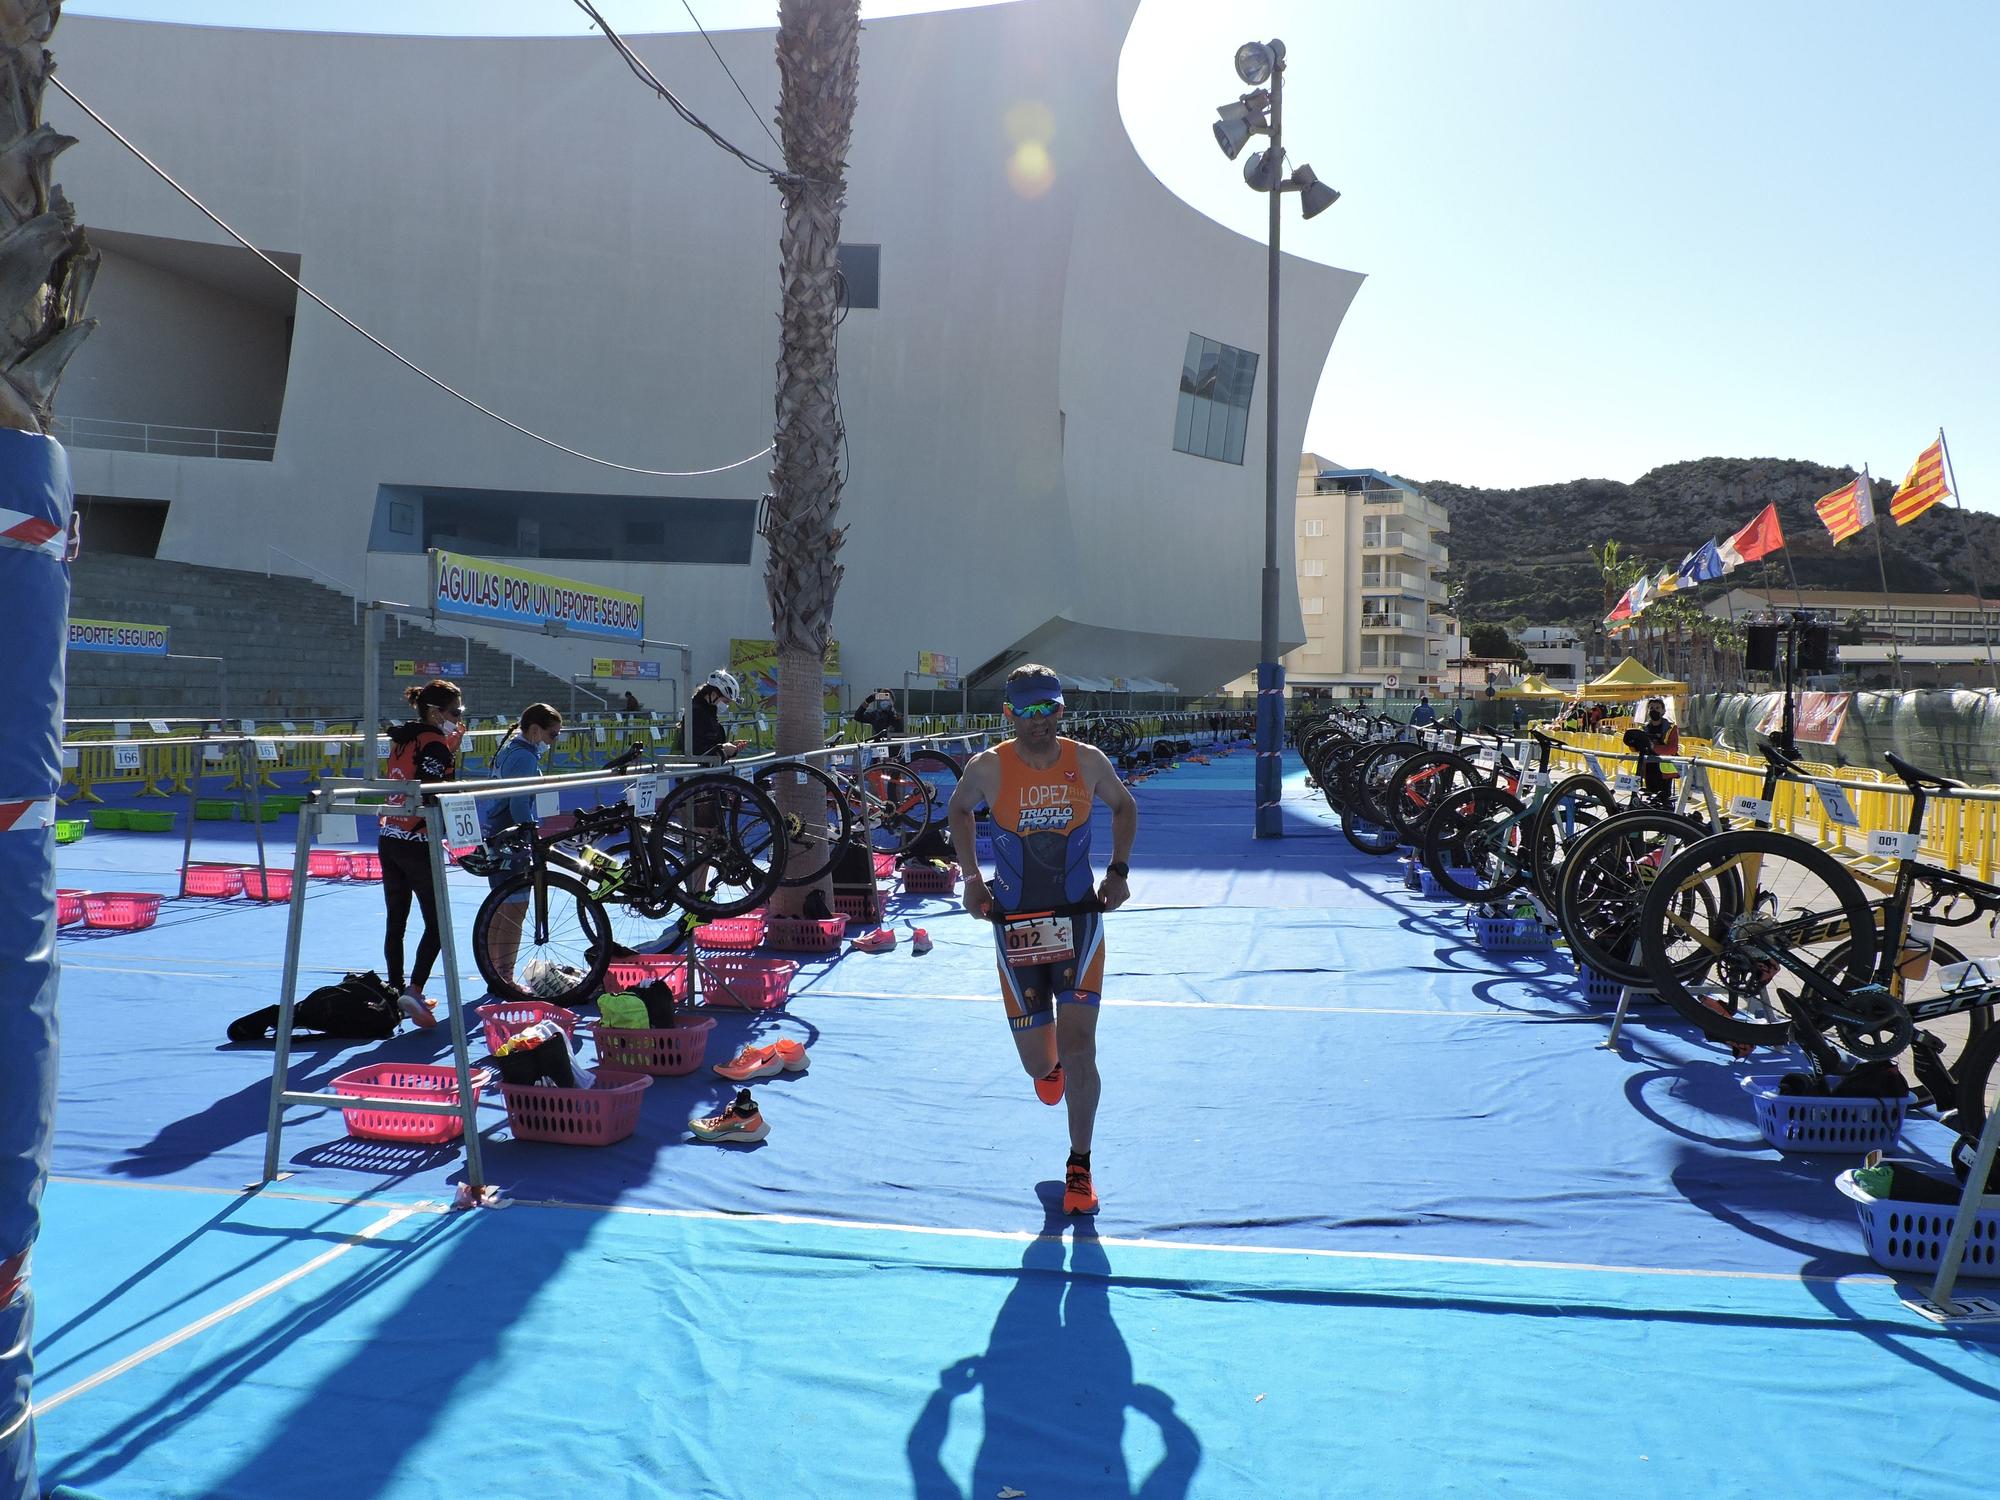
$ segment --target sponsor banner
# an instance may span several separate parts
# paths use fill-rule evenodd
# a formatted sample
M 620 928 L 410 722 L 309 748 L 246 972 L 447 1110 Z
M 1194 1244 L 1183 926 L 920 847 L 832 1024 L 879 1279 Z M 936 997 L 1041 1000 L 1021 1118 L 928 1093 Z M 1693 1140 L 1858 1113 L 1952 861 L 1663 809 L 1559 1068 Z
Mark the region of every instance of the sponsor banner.
M 154 656 L 169 655 L 170 628 L 164 625 L 71 618 L 68 622 L 68 651 Z
M 432 606 L 438 614 L 478 622 L 557 626 L 574 633 L 639 641 L 644 637 L 644 597 L 600 585 L 589 584 L 439 549 L 432 550 Z
M 777 649 L 774 640 L 731 639 L 729 669 L 761 713 L 775 706 L 777 691 Z M 840 643 L 834 639 L 828 643 L 823 659 L 823 668 L 826 692 L 823 702 L 824 711 L 833 714 L 841 712 L 837 689 L 840 685 Z
M 633 660 L 593 658 L 591 671 L 593 678 L 607 679 L 661 680 L 661 664 L 656 660 Z
M 956 678 L 959 674 L 957 657 L 929 651 L 919 651 L 918 675 L 945 678 Z
M 1812 691 L 1803 691 L 1798 694 L 1795 734 L 1798 739 L 1827 744 L 1835 743 L 1842 731 L 1851 700 L 1850 694 Z M 1783 719 L 1783 699 L 1781 694 L 1764 715 L 1757 732 L 1768 736 L 1779 731 Z
M 423 678 L 427 679 L 440 677 L 453 679 L 467 675 L 467 663 L 462 661 L 411 660 L 399 660 L 394 664 L 397 677 Z

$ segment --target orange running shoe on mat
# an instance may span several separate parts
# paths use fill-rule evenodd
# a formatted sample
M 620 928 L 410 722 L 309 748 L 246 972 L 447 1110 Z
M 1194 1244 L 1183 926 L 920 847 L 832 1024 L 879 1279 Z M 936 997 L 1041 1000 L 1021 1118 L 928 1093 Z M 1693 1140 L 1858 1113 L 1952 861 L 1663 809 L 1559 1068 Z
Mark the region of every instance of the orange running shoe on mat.
M 892 928 L 879 927 L 853 940 L 853 946 L 856 950 L 872 954 L 892 951 L 896 945 L 896 934 Z
M 786 1072 L 800 1072 L 808 1068 L 809 1058 L 807 1050 L 801 1043 L 790 1039 L 780 1039 L 768 1049 Z
M 1058 1063 L 1050 1073 L 1034 1080 L 1034 1088 L 1038 1097 L 1043 1103 L 1053 1106 L 1062 1100 L 1065 1087 L 1065 1077 L 1062 1065 Z
M 1095 1213 L 1099 1208 L 1099 1201 L 1095 1192 L 1089 1168 L 1073 1164 L 1066 1168 L 1063 1212 L 1069 1215 Z
M 715 1142 L 755 1142 L 764 1140 L 768 1134 L 768 1126 L 749 1090 L 740 1090 L 732 1105 L 717 1115 L 689 1121 L 690 1128 L 699 1140 Z
M 783 1070 L 785 1063 L 775 1047 L 747 1045 L 729 1062 L 713 1064 L 713 1072 L 732 1081 L 743 1082 L 756 1078 L 771 1076 Z

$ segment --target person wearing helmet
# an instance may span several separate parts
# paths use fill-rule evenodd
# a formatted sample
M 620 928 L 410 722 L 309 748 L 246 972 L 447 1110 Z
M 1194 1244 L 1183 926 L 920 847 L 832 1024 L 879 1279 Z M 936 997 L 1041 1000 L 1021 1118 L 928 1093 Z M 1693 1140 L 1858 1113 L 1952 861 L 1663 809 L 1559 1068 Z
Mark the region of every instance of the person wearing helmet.
M 695 693 L 681 728 L 679 753 L 699 758 L 728 759 L 743 748 L 743 742 L 729 740 L 721 720 L 721 707 L 735 705 L 740 699 L 740 687 L 734 674 L 717 668 Z

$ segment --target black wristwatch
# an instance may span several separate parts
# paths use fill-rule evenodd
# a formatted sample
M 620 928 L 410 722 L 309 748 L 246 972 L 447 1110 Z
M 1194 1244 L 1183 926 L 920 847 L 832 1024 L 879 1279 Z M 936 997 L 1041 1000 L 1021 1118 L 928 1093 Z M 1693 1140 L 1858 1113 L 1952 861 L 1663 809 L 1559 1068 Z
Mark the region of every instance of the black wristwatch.
M 1128 862 L 1115 860 L 1106 865 L 1107 875 L 1121 879 L 1127 879 L 1130 872 Z

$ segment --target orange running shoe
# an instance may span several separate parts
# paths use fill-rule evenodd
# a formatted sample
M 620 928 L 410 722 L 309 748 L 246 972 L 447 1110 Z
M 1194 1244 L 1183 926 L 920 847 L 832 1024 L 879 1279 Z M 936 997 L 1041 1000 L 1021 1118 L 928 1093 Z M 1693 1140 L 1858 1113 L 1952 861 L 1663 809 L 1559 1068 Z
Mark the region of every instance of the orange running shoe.
M 1065 1215 L 1096 1213 L 1099 1208 L 1099 1201 L 1094 1190 L 1090 1168 L 1071 1163 L 1066 1169 L 1063 1208 Z
M 777 1048 L 747 1045 L 729 1062 L 713 1064 L 713 1071 L 724 1078 L 741 1083 L 756 1078 L 771 1076 L 783 1070 L 786 1065 Z
M 801 1043 L 790 1039 L 779 1039 L 769 1050 L 786 1072 L 800 1072 L 808 1068 L 809 1058 L 807 1050 Z
M 740 1090 L 731 1106 L 715 1116 L 690 1120 L 689 1125 L 696 1137 L 704 1141 L 753 1143 L 765 1139 L 768 1134 L 768 1127 L 749 1089 Z
M 1038 1097 L 1043 1103 L 1053 1106 L 1062 1100 L 1065 1087 L 1065 1077 L 1062 1065 L 1058 1063 L 1052 1071 L 1034 1081 L 1034 1088 Z

